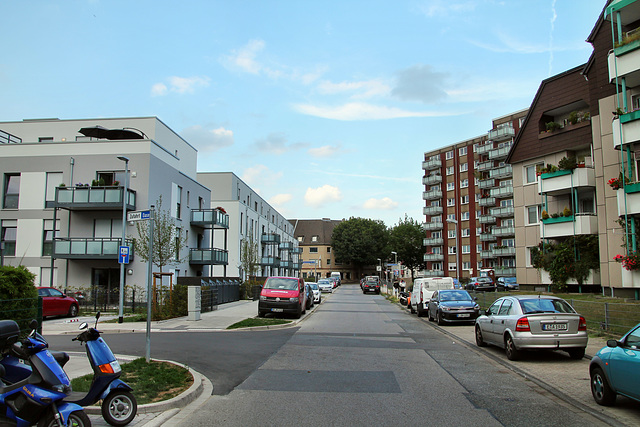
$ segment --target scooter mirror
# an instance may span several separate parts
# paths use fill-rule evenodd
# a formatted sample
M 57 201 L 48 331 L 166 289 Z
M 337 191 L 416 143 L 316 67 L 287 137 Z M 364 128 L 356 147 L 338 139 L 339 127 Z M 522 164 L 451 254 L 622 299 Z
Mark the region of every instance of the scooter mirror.
M 99 310 L 96 314 L 96 320 L 98 320 L 100 318 L 101 314 L 101 313 Z
M 88 323 L 86 322 L 84 322 L 79 325 L 79 330 L 83 330 L 88 328 Z

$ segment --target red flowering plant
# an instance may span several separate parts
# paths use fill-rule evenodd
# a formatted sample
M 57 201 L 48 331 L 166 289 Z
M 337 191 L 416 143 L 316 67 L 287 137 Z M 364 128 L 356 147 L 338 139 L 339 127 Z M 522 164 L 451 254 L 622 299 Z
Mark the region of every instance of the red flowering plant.
M 609 186 L 615 190 L 622 188 L 624 181 L 624 184 L 629 184 L 630 182 L 629 178 L 625 176 L 625 177 L 622 176 L 621 172 L 618 178 L 612 178 L 607 182 Z
M 614 257 L 614 261 L 621 263 L 624 268 L 630 271 L 632 270 L 636 270 L 640 269 L 640 254 L 637 252 L 630 252 L 629 255 L 625 256 L 619 254 Z

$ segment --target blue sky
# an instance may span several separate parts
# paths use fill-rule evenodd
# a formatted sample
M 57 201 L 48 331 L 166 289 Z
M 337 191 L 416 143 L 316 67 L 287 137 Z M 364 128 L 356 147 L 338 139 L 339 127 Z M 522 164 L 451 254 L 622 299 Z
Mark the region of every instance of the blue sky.
M 0 39 L 0 86 L 2 90 L 0 121 L 53 117 L 64 119 L 157 116 L 199 150 L 198 171 L 233 171 L 288 218 L 348 218 L 353 216 L 380 219 L 390 227 L 406 215 L 423 223 L 421 169 L 424 152 L 484 134 L 491 128 L 491 119 L 529 107 L 541 80 L 586 62 L 592 50 L 586 40 L 606 0 L 424 0 L 224 1 L 100 0 L 18 1 L 0 0 L 4 34 Z

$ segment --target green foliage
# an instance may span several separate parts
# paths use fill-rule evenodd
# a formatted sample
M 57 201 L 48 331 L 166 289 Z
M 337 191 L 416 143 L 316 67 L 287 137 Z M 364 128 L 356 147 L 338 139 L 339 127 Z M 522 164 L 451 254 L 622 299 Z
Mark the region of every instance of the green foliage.
M 241 240 L 240 257 L 240 266 L 242 270 L 247 276 L 251 277 L 256 275 L 259 269 L 259 257 L 258 244 L 250 237 L 246 237 Z
M 157 293 L 161 294 L 158 303 L 153 307 L 152 314 L 152 321 L 169 319 L 188 315 L 188 287 L 185 285 L 180 285 L 174 284 L 170 290 L 168 287 L 162 289 Z
M 235 329 L 252 327 L 265 326 L 269 326 L 287 324 L 292 322 L 284 319 L 274 318 L 249 318 L 242 321 L 236 323 L 226 328 L 229 329 Z
M 386 259 L 389 254 L 388 246 L 389 233 L 386 227 L 382 221 L 362 218 L 351 217 L 349 220 L 343 221 L 334 228 L 331 245 L 334 251 L 335 261 L 347 264 L 351 263 L 358 271 L 361 276 L 363 267 L 369 265 L 378 265 L 377 258 Z
M 389 233 L 389 246 L 393 251 L 397 252 L 397 259 L 410 269 L 412 273 L 416 269 L 424 269 L 426 264 L 424 260 L 425 249 L 423 245 L 425 234 L 421 224 L 406 215 L 404 219 L 400 219 L 397 225 L 392 228 Z M 389 256 L 391 260 L 396 260 L 392 253 Z
M 249 279 L 244 281 L 240 286 L 239 293 L 240 291 L 240 299 L 246 299 L 250 300 L 254 298 L 254 291 L 259 294 L 262 283 L 261 281 L 253 279 Z
M 17 267 L 11 266 L 4 266 L 0 267 L 0 311 L 3 319 L 8 319 L 15 320 L 19 325 L 21 330 L 26 330 L 30 321 L 37 317 L 38 293 L 34 283 L 35 279 L 35 275 L 22 265 Z
M 577 166 L 576 158 L 574 156 L 570 156 L 568 157 L 564 157 L 560 160 L 558 164 L 558 168 L 561 170 L 572 170 L 576 168 Z

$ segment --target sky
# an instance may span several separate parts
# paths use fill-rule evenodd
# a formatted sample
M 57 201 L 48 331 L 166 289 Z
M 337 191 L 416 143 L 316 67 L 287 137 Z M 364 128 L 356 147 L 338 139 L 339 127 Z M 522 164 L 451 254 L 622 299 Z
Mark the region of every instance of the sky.
M 204 1 L 122 0 L 0 0 L 3 32 L 0 42 L 0 121 L 46 118 L 70 119 L 156 116 L 198 149 L 198 172 L 234 172 L 287 218 L 310 219 L 364 217 L 382 221 L 390 227 L 407 217 L 424 223 L 421 164 L 426 152 L 482 135 L 491 130 L 491 120 L 529 107 L 541 80 L 587 62 L 592 46 L 585 42 L 605 4 L 605 0 L 320 0 L 208 0 Z

